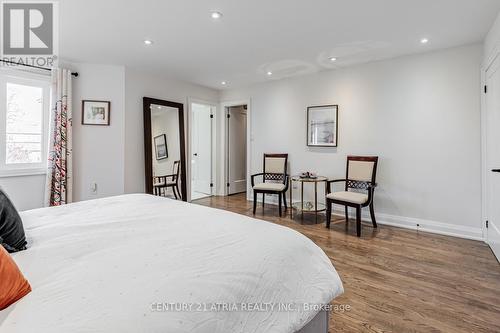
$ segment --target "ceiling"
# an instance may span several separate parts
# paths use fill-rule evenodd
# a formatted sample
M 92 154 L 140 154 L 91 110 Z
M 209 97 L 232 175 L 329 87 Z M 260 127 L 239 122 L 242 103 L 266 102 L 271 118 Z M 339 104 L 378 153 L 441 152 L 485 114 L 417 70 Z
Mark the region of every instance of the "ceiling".
M 482 41 L 500 10 L 500 1 L 495 0 L 198 0 L 60 0 L 60 57 L 70 61 L 124 65 L 131 68 L 148 71 L 218 89 L 223 89 L 337 68 L 354 64 L 473 43 Z M 223 17 L 215 22 L 210 15 L 213 10 L 222 11 Z M 150 38 L 154 43 L 148 47 L 142 42 Z M 430 40 L 425 46 L 419 42 L 424 37 Z M 330 61 L 331 56 L 338 58 L 335 62 Z M 267 71 L 274 73 L 268 77 Z M 228 82 L 224 87 L 222 81 Z

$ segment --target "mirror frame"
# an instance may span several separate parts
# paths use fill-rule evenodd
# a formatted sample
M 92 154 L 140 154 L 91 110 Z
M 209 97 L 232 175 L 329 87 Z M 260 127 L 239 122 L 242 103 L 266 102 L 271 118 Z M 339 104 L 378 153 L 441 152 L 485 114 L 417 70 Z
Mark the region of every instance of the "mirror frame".
M 151 117 L 151 105 L 154 104 L 174 108 L 178 110 L 180 146 L 180 167 L 181 191 L 182 201 L 187 201 L 186 174 L 186 161 L 184 115 L 184 107 L 182 103 L 180 103 L 163 100 L 148 97 L 144 97 L 143 100 L 144 124 L 144 144 L 145 150 L 144 154 L 145 160 L 145 169 L 146 193 L 153 194 L 153 185 L 152 181 L 153 175 L 153 164 L 152 157 L 153 159 L 152 149 L 153 145 L 152 140 Z

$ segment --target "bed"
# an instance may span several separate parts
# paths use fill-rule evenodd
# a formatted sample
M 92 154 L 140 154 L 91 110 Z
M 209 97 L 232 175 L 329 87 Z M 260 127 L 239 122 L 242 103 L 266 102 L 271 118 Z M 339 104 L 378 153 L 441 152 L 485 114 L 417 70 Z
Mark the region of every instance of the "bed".
M 29 244 L 29 249 L 12 255 L 34 290 L 18 302 L 0 313 L 0 332 L 21 333 L 34 332 L 211 332 L 253 332 L 300 333 L 325 332 L 328 315 L 326 305 L 343 292 L 341 280 L 326 254 L 308 238 L 289 228 L 229 212 L 140 193 L 81 202 L 60 207 L 42 208 L 21 213 Z

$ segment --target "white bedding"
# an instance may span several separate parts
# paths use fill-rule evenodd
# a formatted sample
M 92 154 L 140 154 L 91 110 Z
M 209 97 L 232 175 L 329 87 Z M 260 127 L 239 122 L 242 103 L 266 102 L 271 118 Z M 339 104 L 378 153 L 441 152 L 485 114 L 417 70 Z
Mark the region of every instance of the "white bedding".
M 318 313 L 317 309 L 304 310 L 303 304 L 326 304 L 343 292 L 341 280 L 325 253 L 309 239 L 297 232 L 288 228 L 228 212 L 158 197 L 136 194 L 88 201 L 55 208 L 44 208 L 21 213 L 29 243 L 29 249 L 12 256 L 33 287 L 32 292 L 0 315 L 7 318 L 0 322 L 0 332 L 16 333 L 41 332 L 135 332 L 210 332 L 276 332 L 291 333 L 300 329 Z M 293 304 L 293 311 L 248 311 L 249 307 L 277 306 L 281 303 L 289 308 Z M 231 311 L 200 311 L 199 304 L 210 307 L 214 303 L 231 307 Z M 167 303 L 195 307 L 190 311 L 166 311 Z

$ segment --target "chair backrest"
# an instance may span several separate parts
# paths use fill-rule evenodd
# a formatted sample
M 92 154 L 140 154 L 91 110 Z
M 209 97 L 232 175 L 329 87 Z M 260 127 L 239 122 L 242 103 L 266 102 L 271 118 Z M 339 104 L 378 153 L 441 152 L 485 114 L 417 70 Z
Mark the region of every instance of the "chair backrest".
M 350 188 L 361 189 L 368 189 L 366 182 L 373 183 L 373 185 L 376 181 L 376 175 L 378 160 L 378 156 L 347 156 L 346 185 L 346 191 Z
M 266 180 L 277 181 L 285 181 L 286 174 L 287 170 L 287 164 L 288 154 L 269 154 L 265 153 L 263 163 L 264 183 Z
M 172 181 L 177 182 L 179 178 L 180 174 L 180 161 L 178 160 L 176 161 L 174 161 L 173 165 L 172 176 L 173 174 Z

